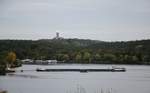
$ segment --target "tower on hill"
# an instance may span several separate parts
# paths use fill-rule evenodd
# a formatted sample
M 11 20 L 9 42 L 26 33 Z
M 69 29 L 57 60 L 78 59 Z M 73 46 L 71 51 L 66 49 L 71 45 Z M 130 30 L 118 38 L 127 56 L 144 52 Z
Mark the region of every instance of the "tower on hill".
M 62 39 L 64 38 L 59 36 L 59 32 L 56 32 L 56 36 L 52 39 L 58 39 L 56 40 L 60 39 Z
M 59 37 L 59 33 L 57 31 L 56 33 L 56 39 L 60 38 Z

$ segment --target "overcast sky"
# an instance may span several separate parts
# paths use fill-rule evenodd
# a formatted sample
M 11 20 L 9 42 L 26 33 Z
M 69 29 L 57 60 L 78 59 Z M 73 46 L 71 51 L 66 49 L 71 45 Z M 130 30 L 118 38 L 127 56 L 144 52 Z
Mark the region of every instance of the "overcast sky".
M 58 31 L 62 37 L 67 38 L 76 38 L 91 39 L 107 41 L 114 41 L 131 40 L 150 39 L 150 0 L 0 0 L 0 39 L 33 39 L 35 40 L 40 39 L 53 38 Z

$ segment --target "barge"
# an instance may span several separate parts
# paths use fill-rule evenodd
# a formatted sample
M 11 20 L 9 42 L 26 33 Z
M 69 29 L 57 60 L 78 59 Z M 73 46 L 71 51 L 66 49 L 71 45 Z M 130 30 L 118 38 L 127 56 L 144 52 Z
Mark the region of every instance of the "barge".
M 124 68 L 118 68 L 104 69 L 43 69 L 37 68 L 36 71 L 39 72 L 124 72 L 127 70 Z

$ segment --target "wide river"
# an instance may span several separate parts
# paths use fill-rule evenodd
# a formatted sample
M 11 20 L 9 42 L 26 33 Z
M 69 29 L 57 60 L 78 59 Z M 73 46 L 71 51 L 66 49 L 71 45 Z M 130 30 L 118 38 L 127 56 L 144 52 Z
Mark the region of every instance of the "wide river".
M 110 67 L 115 65 L 98 65 L 90 64 L 86 65 L 76 64 L 67 64 L 65 65 L 51 65 L 47 66 L 37 65 L 23 65 L 22 67 L 18 68 L 16 73 L 5 75 L 7 76 L 0 76 L 0 90 L 6 90 L 10 93 L 150 93 L 150 66 L 129 65 L 117 65 L 117 67 L 124 67 L 128 70 L 125 72 L 90 72 L 86 73 L 74 72 L 36 72 L 35 69 L 38 68 L 112 68 Z M 25 70 L 24 72 L 20 72 L 20 70 Z

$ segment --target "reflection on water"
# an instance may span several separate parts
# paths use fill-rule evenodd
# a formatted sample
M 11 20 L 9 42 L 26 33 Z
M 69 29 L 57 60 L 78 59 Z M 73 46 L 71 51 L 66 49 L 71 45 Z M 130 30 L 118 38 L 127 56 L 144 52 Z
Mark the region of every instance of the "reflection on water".
M 15 73 L 9 74 L 5 76 L 0 76 L 0 89 L 6 90 L 10 93 L 150 93 L 150 88 L 149 90 L 150 82 L 150 67 L 148 66 L 136 66 L 138 65 L 133 66 L 127 65 L 122 65 L 118 67 L 125 67 L 127 70 L 127 72 L 90 72 L 86 73 L 74 72 L 36 72 L 35 69 L 38 68 L 89 68 L 110 68 L 112 65 L 84 65 L 78 65 L 74 64 L 72 65 L 52 65 L 48 66 L 32 65 L 24 65 L 23 67 L 17 68 L 17 72 Z M 21 73 L 20 70 L 25 70 Z
M 38 78 L 38 76 L 30 75 L 17 74 L 7 74 L 7 76 L 12 77 L 17 77 L 30 78 Z
M 83 87 L 79 85 L 77 85 L 76 88 L 70 89 L 67 90 L 66 93 L 87 93 L 86 89 Z M 118 93 L 116 91 L 111 88 L 104 89 L 103 87 L 103 89 L 101 88 L 99 89 L 97 89 L 90 93 Z

